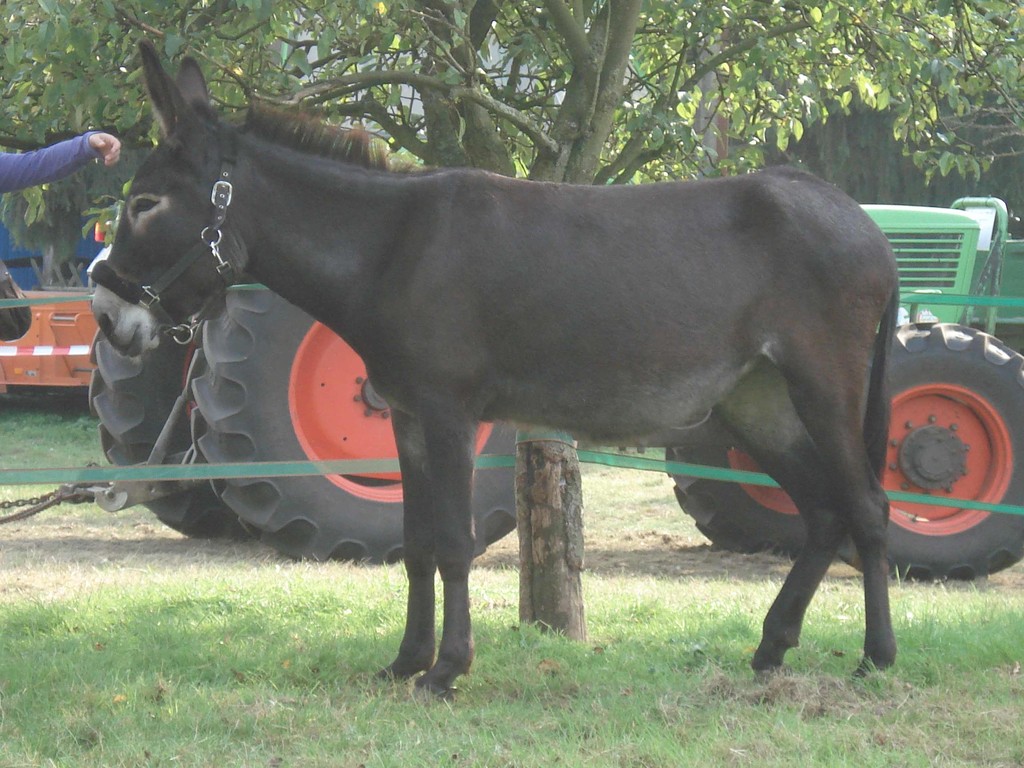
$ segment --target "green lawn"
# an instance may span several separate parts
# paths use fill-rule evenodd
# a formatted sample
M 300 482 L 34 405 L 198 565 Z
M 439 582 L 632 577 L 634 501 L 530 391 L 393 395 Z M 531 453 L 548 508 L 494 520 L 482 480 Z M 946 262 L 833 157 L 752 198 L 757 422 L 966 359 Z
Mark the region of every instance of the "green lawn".
M 901 652 L 893 670 L 853 680 L 864 628 L 860 581 L 850 568 L 838 567 L 826 580 L 808 615 L 802 645 L 788 655 L 789 673 L 758 680 L 748 668 L 762 619 L 787 569 L 782 560 L 713 553 L 676 506 L 664 476 L 586 467 L 584 484 L 590 565 L 585 577 L 589 640 L 578 644 L 519 625 L 515 549 L 508 541 L 483 558 L 471 577 L 478 659 L 453 702 L 420 701 L 409 685 L 377 681 L 372 674 L 396 652 L 404 613 L 405 578 L 401 567 L 298 563 L 284 560 L 259 545 L 189 541 L 161 526 L 142 509 L 109 516 L 91 507 L 58 507 L 33 520 L 0 530 L 0 767 L 45 766 L 269 766 L 617 766 L 1019 766 L 1024 764 L 1024 657 L 1024 597 L 1015 568 L 980 585 L 893 584 L 893 614 Z M 51 466 L 99 459 L 94 423 L 80 411 L 36 416 L 24 434 Z M 28 416 L 0 405 L 6 463 L 8 429 Z M 3 499 L 25 491 L 5 487 Z

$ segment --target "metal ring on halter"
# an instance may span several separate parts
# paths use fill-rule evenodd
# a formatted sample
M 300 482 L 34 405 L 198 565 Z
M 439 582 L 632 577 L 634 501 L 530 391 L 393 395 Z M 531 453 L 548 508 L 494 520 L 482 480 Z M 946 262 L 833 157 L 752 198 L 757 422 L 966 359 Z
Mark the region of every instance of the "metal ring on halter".
M 212 228 L 208 226 L 203 229 L 201 233 L 201 239 L 210 248 L 216 248 L 221 242 L 223 235 L 222 231 L 218 228 L 212 229 L 212 231 L 215 235 L 215 240 L 210 235 Z
M 185 346 L 189 345 L 194 339 L 200 323 L 192 321 L 167 328 L 165 332 L 171 337 L 174 342 L 180 345 Z

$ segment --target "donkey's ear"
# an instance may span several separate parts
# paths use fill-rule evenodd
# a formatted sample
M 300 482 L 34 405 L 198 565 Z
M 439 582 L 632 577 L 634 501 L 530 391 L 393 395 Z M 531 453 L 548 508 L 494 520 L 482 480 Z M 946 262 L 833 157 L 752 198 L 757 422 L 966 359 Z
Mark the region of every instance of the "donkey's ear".
M 164 70 L 155 47 L 147 40 L 141 40 L 139 46 L 143 66 L 145 83 L 164 137 L 169 137 L 175 133 L 186 116 L 188 108 L 177 85 Z
M 186 103 L 197 111 L 203 113 L 211 113 L 210 98 L 205 79 L 201 70 L 195 59 L 187 56 L 182 62 L 177 77 L 177 86 Z

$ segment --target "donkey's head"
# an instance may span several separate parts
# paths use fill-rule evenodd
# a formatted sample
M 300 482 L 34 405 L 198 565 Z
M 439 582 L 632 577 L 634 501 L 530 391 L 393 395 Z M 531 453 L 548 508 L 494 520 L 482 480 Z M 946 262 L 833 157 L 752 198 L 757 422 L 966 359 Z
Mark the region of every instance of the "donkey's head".
M 107 261 L 96 265 L 92 275 L 98 286 L 91 306 L 101 329 L 115 348 L 133 357 L 157 346 L 160 333 L 185 320 L 222 295 L 232 270 L 220 254 L 220 241 L 231 193 L 230 177 L 234 155 L 233 132 L 219 123 L 211 107 L 205 80 L 195 60 L 185 58 L 175 80 L 164 71 L 153 45 L 144 41 L 140 46 L 147 87 L 161 131 L 161 140 L 136 174 L 119 221 L 115 243 Z

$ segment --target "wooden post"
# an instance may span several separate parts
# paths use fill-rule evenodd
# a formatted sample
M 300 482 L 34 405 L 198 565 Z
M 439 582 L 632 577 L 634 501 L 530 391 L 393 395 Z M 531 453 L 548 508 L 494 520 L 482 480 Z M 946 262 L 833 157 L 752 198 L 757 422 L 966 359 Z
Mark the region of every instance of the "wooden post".
M 571 639 L 586 640 L 586 630 L 581 579 L 584 552 L 581 477 L 574 441 L 563 433 L 521 433 L 517 434 L 516 478 L 517 521 L 520 549 L 520 620 L 563 633 Z

